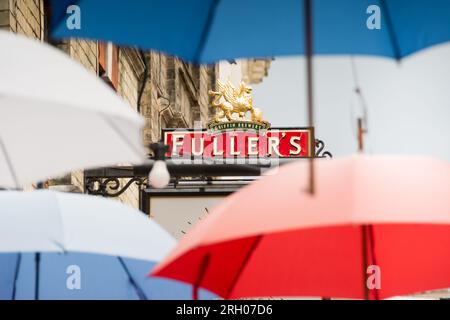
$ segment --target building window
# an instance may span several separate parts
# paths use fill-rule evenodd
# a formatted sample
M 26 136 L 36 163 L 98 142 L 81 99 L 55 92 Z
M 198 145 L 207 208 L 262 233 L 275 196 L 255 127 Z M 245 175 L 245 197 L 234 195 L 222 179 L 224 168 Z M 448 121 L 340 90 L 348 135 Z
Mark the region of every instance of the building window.
M 98 45 L 99 74 L 100 78 L 101 77 L 116 90 L 118 89 L 118 47 L 109 42 L 107 43 L 103 43 L 99 42 Z
M 40 14 L 39 22 L 40 26 L 41 34 L 42 40 L 56 47 L 57 47 L 61 46 L 64 42 L 62 40 L 58 39 L 53 39 L 50 34 L 51 32 L 51 27 L 52 9 L 48 0 L 44 0 L 43 2 L 39 1 L 38 2 Z M 42 4 L 43 8 L 41 9 Z

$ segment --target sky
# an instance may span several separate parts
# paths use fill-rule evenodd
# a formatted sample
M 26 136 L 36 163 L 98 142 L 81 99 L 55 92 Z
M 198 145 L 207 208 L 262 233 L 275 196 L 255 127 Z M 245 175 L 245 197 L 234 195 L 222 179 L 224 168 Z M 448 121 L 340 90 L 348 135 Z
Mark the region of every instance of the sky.
M 399 62 L 377 57 L 323 56 L 314 58 L 315 121 L 316 137 L 324 141 L 327 148 L 336 158 L 357 152 L 356 119 L 363 114 L 363 104 L 366 108 L 368 133 L 365 138 L 365 154 L 392 154 L 429 155 L 450 160 L 450 45 L 441 45 L 423 51 Z M 307 126 L 305 75 L 305 60 L 299 57 L 284 57 L 273 60 L 268 75 L 261 84 L 253 85 L 254 106 L 262 109 L 265 117 L 274 127 Z M 362 93 L 362 100 L 355 92 L 356 82 Z

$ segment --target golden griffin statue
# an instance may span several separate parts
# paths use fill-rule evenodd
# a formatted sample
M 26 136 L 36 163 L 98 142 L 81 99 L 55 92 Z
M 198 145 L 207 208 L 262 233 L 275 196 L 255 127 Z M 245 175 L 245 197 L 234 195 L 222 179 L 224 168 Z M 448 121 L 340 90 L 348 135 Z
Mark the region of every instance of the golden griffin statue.
M 251 94 L 252 88 L 243 82 L 240 83 L 239 88 L 235 88 L 230 81 L 223 83 L 218 79 L 217 84 L 218 91 L 209 90 L 208 94 L 213 97 L 212 106 L 218 108 L 218 110 L 212 122 L 218 123 L 230 121 L 249 121 L 260 124 L 266 127 L 271 125 L 263 119 L 262 112 L 260 109 L 253 107 L 253 100 Z M 246 116 L 247 112 L 250 112 L 250 120 Z

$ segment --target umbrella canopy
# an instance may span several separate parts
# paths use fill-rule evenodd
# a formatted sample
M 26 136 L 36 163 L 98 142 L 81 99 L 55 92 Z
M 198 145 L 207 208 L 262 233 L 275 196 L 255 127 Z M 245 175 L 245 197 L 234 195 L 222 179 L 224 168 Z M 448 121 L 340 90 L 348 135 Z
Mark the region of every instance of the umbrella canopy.
M 82 168 L 112 165 L 119 163 L 141 163 L 147 155 L 142 145 L 141 132 L 144 122 L 139 115 L 126 104 L 116 93 L 97 77 L 59 50 L 48 45 L 0 30 L 0 88 L 0 188 L 18 188 L 23 185 Z
M 191 287 L 186 284 L 170 280 L 147 277 L 148 269 L 154 267 L 155 261 L 125 258 L 108 255 L 93 254 L 78 252 L 54 253 L 39 253 L 39 267 L 36 271 L 36 253 L 18 253 L 0 253 L 0 300 L 28 300 L 32 299 L 51 300 L 101 300 L 105 299 L 136 300 L 155 300 L 166 299 L 170 300 L 191 299 Z M 215 295 L 206 291 L 201 291 L 200 299 L 212 299 Z M 39 273 L 38 289 L 36 292 L 36 272 Z M 151 248 L 146 248 L 151 252 Z
M 450 127 L 447 122 L 450 117 L 449 103 L 450 99 L 450 43 L 417 53 L 399 64 L 392 60 L 367 57 L 322 56 L 314 58 L 315 82 L 315 135 L 325 142 L 327 150 L 332 151 L 334 158 L 356 153 L 358 142 L 355 138 L 357 118 L 364 116 L 364 105 L 367 117 L 365 128 L 369 130 L 364 139 L 365 150 L 372 154 L 415 154 L 419 153 L 444 159 L 450 162 L 450 148 L 445 147 L 450 139 Z M 299 57 L 277 59 L 271 63 L 269 76 L 260 84 L 253 87 L 253 99 L 271 122 L 274 127 L 292 127 L 307 121 L 303 110 L 299 107 L 304 105 L 306 94 L 304 90 L 299 90 L 306 84 L 303 75 L 291 70 L 302 70 L 305 58 Z M 354 91 L 357 84 L 363 95 L 362 101 Z M 357 70 L 356 85 L 353 70 Z
M 282 2 L 275 0 L 190 0 L 153 0 L 144 2 L 139 0 L 118 1 L 98 0 L 69 1 L 53 0 L 52 5 L 52 33 L 54 37 L 77 37 L 107 40 L 124 45 L 136 45 L 145 49 L 154 49 L 176 55 L 188 61 L 199 63 L 210 63 L 218 60 L 242 57 L 259 57 L 300 54 L 306 53 L 304 37 L 305 16 L 304 0 L 287 0 Z M 446 0 L 348 0 L 344 1 L 326 0 L 311 0 L 312 28 L 315 54 L 349 54 L 376 55 L 399 59 L 424 48 L 450 40 L 450 3 Z
M 308 164 L 300 161 L 283 167 L 232 195 L 215 209 L 183 238 L 175 250 L 154 270 L 153 275 L 176 279 L 209 289 L 226 298 L 277 296 L 317 296 L 376 299 L 450 286 L 450 192 L 448 186 L 450 179 L 450 167 L 449 162 L 423 157 L 381 156 L 363 156 L 359 155 L 335 160 L 317 160 L 317 193 L 313 196 L 306 193 L 307 187 L 304 177 L 307 173 Z M 372 271 L 371 265 L 379 266 L 382 286 L 368 289 L 367 284 Z
M 139 211 L 129 206 L 124 205 L 119 202 L 106 199 L 99 197 L 43 190 L 30 192 L 0 191 L 0 203 L 2 210 L 0 217 L 0 252 L 66 252 L 71 251 L 104 254 L 153 261 L 160 261 L 175 244 L 175 240 L 162 228 Z
M 158 279 L 147 279 L 148 268 L 161 259 L 175 246 L 175 240 L 162 228 L 139 211 L 116 201 L 108 200 L 98 197 L 41 190 L 30 192 L 0 191 L 0 213 L 0 299 L 138 299 L 159 298 L 184 299 L 188 297 L 190 292 L 186 286 Z

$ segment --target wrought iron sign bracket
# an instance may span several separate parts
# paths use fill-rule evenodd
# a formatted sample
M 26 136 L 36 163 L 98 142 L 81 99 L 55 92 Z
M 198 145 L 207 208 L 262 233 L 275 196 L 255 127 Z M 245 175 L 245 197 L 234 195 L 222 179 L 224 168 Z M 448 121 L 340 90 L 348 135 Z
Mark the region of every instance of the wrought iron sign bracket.
M 135 184 L 142 190 L 148 187 L 147 184 L 147 177 L 141 177 L 131 177 L 125 184 L 121 185 L 120 178 L 116 177 L 89 177 L 85 178 L 85 185 L 86 193 L 94 195 L 100 195 L 106 197 L 117 197 L 124 193 L 132 184 Z
M 317 139 L 315 139 L 315 157 L 318 158 L 332 158 L 332 156 L 331 152 L 327 151 L 323 151 L 325 147 L 325 143 L 321 140 Z

